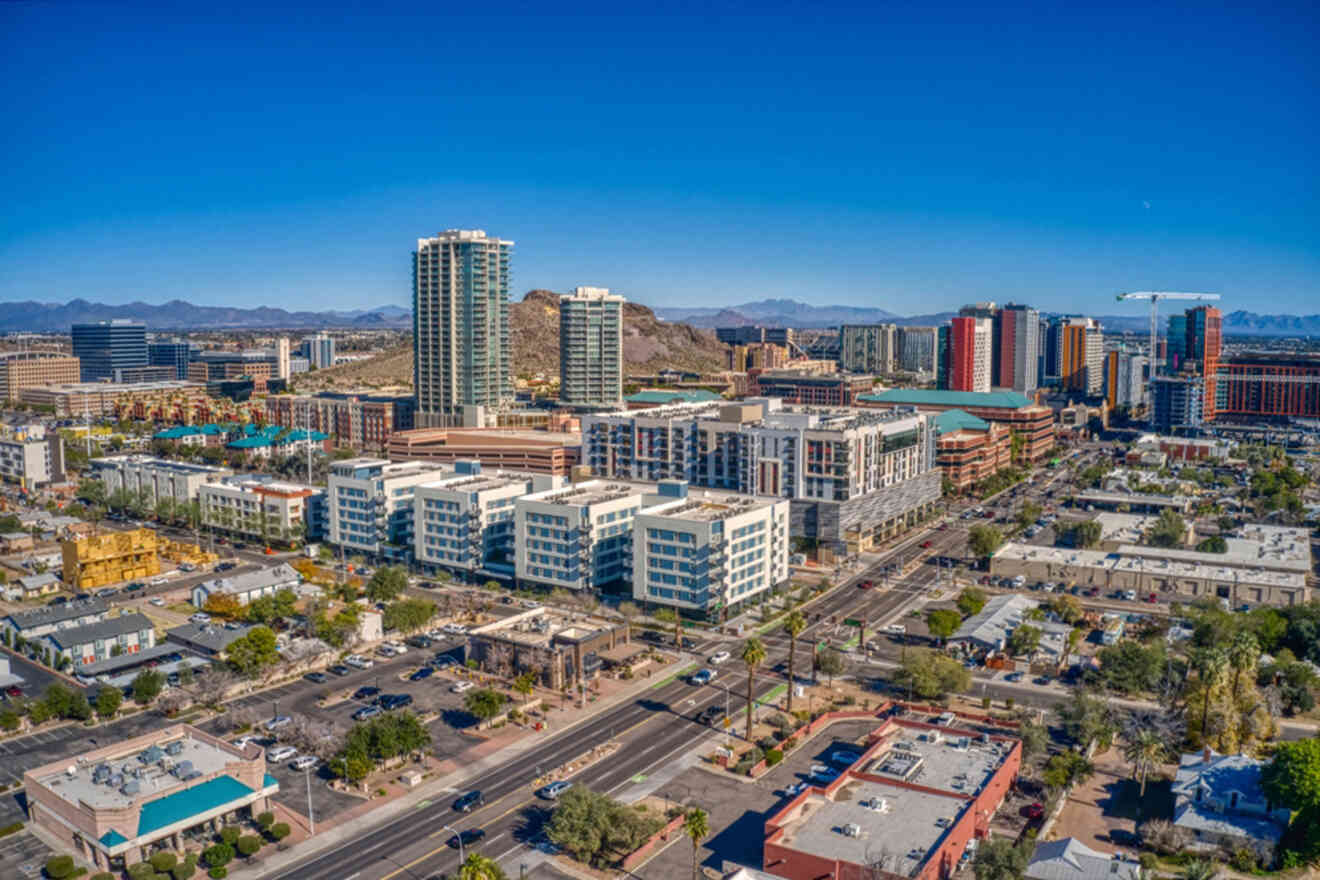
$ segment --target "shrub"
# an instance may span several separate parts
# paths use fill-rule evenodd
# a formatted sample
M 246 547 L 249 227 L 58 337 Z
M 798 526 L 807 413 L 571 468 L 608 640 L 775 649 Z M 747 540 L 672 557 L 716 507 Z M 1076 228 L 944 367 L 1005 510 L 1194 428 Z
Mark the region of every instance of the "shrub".
M 170 872 L 172 880 L 187 880 L 193 876 L 196 870 L 195 862 L 186 861 L 175 866 Z
M 257 824 L 264 830 L 268 829 L 274 824 L 275 816 L 273 812 L 267 811 L 259 814 L 256 818 Z
M 118 880 L 112 873 L 106 872 L 100 872 L 93 875 L 88 880 Z
M 767 766 L 773 766 L 779 763 L 783 758 L 783 753 L 781 750 L 772 748 L 767 750 L 765 759 Z
M 151 862 L 140 862 L 129 866 L 127 870 L 130 880 L 155 880 L 159 876 Z
M 233 848 L 227 843 L 221 843 L 212 846 L 203 852 L 203 858 L 205 859 L 207 866 L 213 868 L 222 867 L 233 859 L 234 852 Z
M 240 836 L 240 832 L 238 828 L 231 826 L 227 826 L 221 829 L 220 834 L 221 840 L 226 844 L 231 847 L 235 845 Z
M 47 860 L 44 867 L 45 873 L 54 880 L 65 880 L 73 875 L 75 868 L 74 859 L 69 855 L 56 855 Z
M 767 736 L 761 738 L 756 741 L 757 746 L 762 750 L 766 751 L 774 748 L 778 745 L 778 741 L 773 737 Z
M 149 860 L 152 867 L 158 872 L 164 873 L 170 871 L 179 861 L 173 852 L 159 852 L 152 855 Z
M 795 737 L 790 737 L 781 744 L 780 751 L 785 753 L 792 750 L 798 745 Z
M 246 835 L 239 838 L 237 842 L 237 849 L 239 854 L 245 858 L 249 858 L 255 854 L 262 846 L 262 842 L 260 838 L 254 835 Z
M 290 826 L 286 823 L 276 823 L 269 828 L 269 833 L 277 842 L 289 836 L 291 832 Z
M 1152 819 L 1141 823 L 1137 830 L 1142 843 L 1157 853 L 1163 855 L 1172 855 L 1183 851 L 1190 840 L 1188 833 L 1167 820 L 1161 819 Z
M 208 872 L 208 876 L 214 880 L 223 880 L 223 878 L 227 877 L 227 868 L 221 866 L 212 868 Z

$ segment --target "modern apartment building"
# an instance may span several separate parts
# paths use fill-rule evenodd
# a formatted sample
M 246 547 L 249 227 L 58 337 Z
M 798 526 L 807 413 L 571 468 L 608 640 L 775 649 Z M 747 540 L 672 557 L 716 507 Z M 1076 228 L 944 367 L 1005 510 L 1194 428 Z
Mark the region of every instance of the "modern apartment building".
M 1143 355 L 1121 350 L 1113 350 L 1105 354 L 1105 395 L 1109 408 L 1133 408 L 1144 404 L 1147 399 L 1147 382 L 1145 374 L 1148 359 Z
M 848 372 L 887 375 L 894 371 L 898 354 L 898 327 L 893 324 L 845 325 L 839 327 L 840 347 L 839 364 L 841 369 Z
M 173 374 L 167 378 L 171 380 L 184 380 L 188 378 L 189 365 L 192 359 L 194 348 L 188 341 L 175 339 L 149 342 L 147 346 L 148 354 L 148 365 L 169 367 L 173 369 Z
M 753 342 L 753 343 L 729 345 L 726 355 L 726 365 L 730 371 L 741 372 L 756 369 L 775 369 L 785 366 L 790 360 L 787 347 L 770 343 Z
M 383 450 L 395 432 L 413 429 L 415 421 L 415 399 L 411 396 L 387 395 L 347 392 L 323 392 L 313 395 L 272 395 L 266 398 L 265 407 L 267 423 L 290 429 L 307 429 L 310 420 L 311 429 L 331 437 L 335 445 L 363 449 Z
M 1046 458 L 1055 445 L 1055 417 L 1050 407 L 1038 404 L 1023 394 L 1007 391 L 981 393 L 918 389 L 893 389 L 858 398 L 858 406 L 901 409 L 915 408 L 921 412 L 938 413 L 957 409 L 989 422 L 1003 424 L 1022 439 L 1021 453 L 1022 461 L 1036 463 Z
M 197 500 L 202 486 L 232 475 L 232 470 L 222 467 L 164 459 L 142 454 L 124 454 L 93 459 L 89 461 L 90 474 L 104 483 L 108 495 L 122 488 L 134 493 L 146 493 L 152 503 L 166 497 L 182 502 Z
M 1072 391 L 1091 396 L 1102 394 L 1104 374 L 1103 332 L 1099 323 L 1088 317 L 1075 317 L 1069 319 L 1061 328 L 1059 355 L 1060 383 L 1064 391 Z
M 80 359 L 80 377 L 83 382 L 112 379 L 116 368 L 143 366 L 148 365 L 148 356 L 145 325 L 125 319 L 75 324 L 71 328 L 73 354 Z
M 787 582 L 791 504 L 788 500 L 690 489 L 686 482 L 668 481 L 658 484 L 659 503 L 640 509 L 634 517 L 631 548 L 633 597 L 636 601 L 666 606 L 715 621 L 740 613 L 750 602 Z
M 5 482 L 18 485 L 24 489 L 40 488 L 65 481 L 65 465 L 63 437 L 57 432 L 40 430 L 36 432 L 17 433 L 0 439 L 0 476 Z
M 0 354 L 0 394 L 5 402 L 11 405 L 19 400 L 21 389 L 63 383 L 78 382 L 80 378 L 80 359 L 55 352 L 30 351 L 17 351 Z
M 751 389 L 758 396 L 779 398 L 789 404 L 839 407 L 852 405 L 858 395 L 871 391 L 874 386 L 874 378 L 868 374 L 838 373 L 819 373 L 794 369 L 760 371 L 752 377 Z
M 421 565 L 464 574 L 486 572 L 508 576 L 515 572 L 515 501 L 525 495 L 563 486 L 564 479 L 550 476 L 499 472 L 484 473 L 479 462 L 457 462 L 453 474 L 417 486 L 414 492 L 415 541 L 414 556 Z
M 1170 371 L 1190 371 L 1204 378 L 1204 418 L 1208 421 L 1215 417 L 1217 402 L 1216 386 L 1219 361 L 1222 353 L 1222 313 L 1217 307 L 1200 306 L 1186 310 L 1183 314 L 1170 316 L 1167 353 Z
M 376 458 L 356 458 L 331 463 L 326 500 L 329 507 L 328 542 L 342 548 L 346 554 L 358 554 L 395 561 L 403 561 L 413 555 L 414 491 L 418 485 L 432 481 L 446 474 L 446 470 L 437 465 L 414 462 L 393 462 Z
M 1199 429 L 1204 422 L 1204 380 L 1200 377 L 1181 377 L 1157 376 L 1150 380 L 1151 408 L 1151 429 L 1159 433 L 1173 433 L 1179 429 Z
M 997 375 L 994 379 L 993 386 L 1025 393 L 1033 392 L 1039 385 L 1038 366 L 1040 342 L 1040 320 L 1038 311 L 1028 306 L 1010 303 L 997 311 L 994 320 L 994 331 L 997 337 Z
M 630 579 L 633 519 L 646 500 L 646 492 L 640 487 L 626 483 L 602 480 L 593 480 L 526 495 L 515 500 L 516 577 L 519 581 L 577 590 L 595 590 Z
M 512 398 L 508 305 L 510 261 L 513 242 L 487 236 L 483 230 L 450 230 L 418 241 L 413 257 L 414 377 L 419 427 L 479 426 L 485 419 L 485 410 L 504 408 Z
M 310 365 L 318 369 L 324 369 L 335 365 L 336 357 L 336 347 L 334 338 L 328 334 L 320 333 L 302 339 L 301 348 L 302 354 L 308 360 Z
M 951 319 L 949 338 L 948 389 L 956 391 L 987 392 L 991 390 L 993 365 L 993 320 L 987 317 L 960 316 Z
M 195 410 L 208 400 L 205 386 L 197 383 L 172 381 L 119 385 L 102 382 L 81 382 L 29 387 L 21 389 L 19 396 L 21 402 L 36 406 L 50 407 L 55 415 L 62 418 L 130 417 L 143 419 L 154 417 L 152 413 L 160 413 L 162 418 L 191 418 Z
M 898 342 L 898 365 L 900 369 L 910 372 L 939 374 L 940 370 L 938 335 L 938 327 L 900 327 L 897 332 Z
M 814 538 L 828 549 L 856 551 L 898 532 L 929 511 L 940 495 L 939 475 L 935 467 L 935 437 L 927 416 L 914 412 L 879 412 L 811 407 L 787 407 L 775 398 L 760 398 L 733 404 L 709 403 L 678 404 L 637 411 L 582 417 L 583 462 L 599 477 L 650 481 L 684 479 L 693 486 L 784 498 L 792 502 L 792 535 Z
M 1275 421 L 1294 418 L 1320 419 L 1320 357 L 1271 353 L 1244 353 L 1217 361 L 1214 382 L 1215 403 L 1212 411 L 1216 419 L 1270 420 Z
M 559 400 L 563 405 L 615 409 L 623 405 L 623 297 L 611 294 L 606 288 L 577 287 L 572 294 L 563 296 L 560 301 L 560 385 Z
M 203 522 L 214 529 L 242 537 L 268 541 L 319 540 L 325 536 L 328 516 L 325 490 L 279 480 L 263 475 L 232 477 L 200 485 L 198 492 Z

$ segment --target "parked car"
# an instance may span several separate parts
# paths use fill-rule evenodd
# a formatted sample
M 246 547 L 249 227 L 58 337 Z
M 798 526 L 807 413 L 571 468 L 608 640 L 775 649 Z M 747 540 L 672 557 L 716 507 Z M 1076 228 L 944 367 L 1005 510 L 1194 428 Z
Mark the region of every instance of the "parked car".
M 474 790 L 466 793 L 457 798 L 453 804 L 453 809 L 460 812 L 469 812 L 477 807 L 484 805 L 484 798 L 480 790 Z
M 230 571 L 236 567 L 236 563 L 232 562 L 223 562 L 215 565 L 214 571 L 221 572 Z
M 233 742 L 235 746 L 241 749 L 245 748 L 247 745 L 260 739 L 261 738 L 253 734 L 245 734 Z
M 452 656 L 446 655 L 438 655 L 430 661 L 433 668 L 437 670 L 442 670 L 456 665 L 456 661 Z
M 383 714 L 383 710 L 379 706 L 371 705 L 360 708 L 352 713 L 351 718 L 355 721 L 363 721 L 376 716 Z
M 486 831 L 479 829 L 465 829 L 450 837 L 448 842 L 448 846 L 453 849 L 468 848 L 480 842 L 485 836 Z
M 359 701 L 372 699 L 380 694 L 380 688 L 372 686 L 362 686 L 355 691 L 352 698 Z
M 328 677 L 324 672 L 315 671 L 305 675 L 304 678 L 309 681 L 314 683 L 321 684 L 328 681 Z
M 328 668 L 328 671 L 338 676 L 342 677 L 351 674 L 353 670 L 348 666 L 341 664 L 337 664 Z
M 353 654 L 344 659 L 345 664 L 355 668 L 365 670 L 373 667 L 374 661 L 357 654 Z
M 929 549 L 932 545 L 932 541 L 928 540 L 924 540 L 926 541 L 921 542 L 920 547 L 923 549 Z
M 434 671 L 431 666 L 421 666 L 409 676 L 409 681 L 420 681 L 430 677 Z
M 560 780 L 549 784 L 538 790 L 537 795 L 543 799 L 548 800 L 555 800 L 571 787 L 572 783 L 564 780 Z
M 1019 682 L 1023 680 L 1024 676 L 1024 672 L 1010 672 L 1005 677 L 1005 681 L 1010 682 Z
M 850 766 L 857 761 L 859 755 L 855 752 L 844 750 L 837 750 L 830 753 L 828 759 L 831 764 L 846 766 Z
M 164 607 L 166 604 L 165 600 L 159 597 L 154 597 L 148 600 L 149 604 L 156 607 Z
M 273 747 L 267 751 L 266 756 L 268 762 L 277 763 L 292 759 L 298 754 L 297 749 L 291 746 L 286 745 Z
M 188 618 L 190 622 L 201 624 L 209 623 L 211 619 L 210 615 L 204 612 L 196 612 Z
M 291 762 L 291 768 L 298 771 L 302 771 L 310 769 L 316 766 L 319 762 L 319 758 L 313 755 L 304 755 L 297 758 Z
M 96 591 L 95 595 L 100 598 L 108 598 L 118 594 L 119 590 L 115 588 L 107 587 Z
M 450 691 L 454 693 L 463 693 L 470 689 L 474 686 L 472 681 L 468 680 L 456 681 L 450 688 Z
M 728 661 L 731 657 L 731 653 L 725 650 L 721 650 L 710 656 L 707 661 L 713 664 L 721 664 Z
M 1030 820 L 1038 820 L 1044 817 L 1044 808 L 1042 803 L 1037 802 L 1023 806 L 1020 811 L 1020 815 Z
M 428 635 L 418 635 L 411 637 L 408 641 L 408 645 L 421 649 L 427 649 L 433 646 L 433 641 Z
M 863 580 L 858 582 L 858 588 L 862 590 L 868 590 L 874 588 L 874 582 L 871 580 Z
M 292 723 L 292 717 L 285 715 L 280 715 L 270 718 L 264 725 L 265 729 L 271 731 L 279 729 Z

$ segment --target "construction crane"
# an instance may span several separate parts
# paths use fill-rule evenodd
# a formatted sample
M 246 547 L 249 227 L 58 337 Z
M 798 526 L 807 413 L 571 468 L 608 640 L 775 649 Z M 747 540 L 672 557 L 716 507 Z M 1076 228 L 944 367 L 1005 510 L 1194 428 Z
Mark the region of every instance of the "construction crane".
M 1153 380 L 1157 370 L 1158 303 L 1163 300 L 1220 300 L 1220 294 L 1186 292 L 1141 291 L 1136 292 L 1117 294 L 1117 301 L 1150 300 L 1150 346 L 1148 354 L 1150 366 L 1149 375 Z

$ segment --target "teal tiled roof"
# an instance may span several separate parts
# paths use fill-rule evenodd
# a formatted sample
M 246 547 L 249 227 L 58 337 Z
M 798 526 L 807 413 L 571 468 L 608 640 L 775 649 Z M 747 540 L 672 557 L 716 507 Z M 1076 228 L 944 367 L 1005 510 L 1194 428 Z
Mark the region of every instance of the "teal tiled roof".
M 127 842 L 127 838 L 112 828 L 99 838 L 100 843 L 108 848 Z
M 985 431 L 989 429 L 989 423 L 960 409 L 952 409 L 941 412 L 934 417 L 935 431 L 940 435 L 960 430 Z
M 1032 405 L 1032 400 L 1019 392 L 1009 391 L 975 392 L 919 389 L 893 389 L 878 393 L 858 395 L 860 401 L 894 404 L 966 407 L 1020 408 Z
M 252 789 L 231 776 L 222 775 L 192 787 L 143 804 L 140 811 L 137 836 L 141 837 L 155 831 L 244 798 L 254 793 Z
M 651 390 L 641 391 L 627 397 L 626 402 L 633 403 L 668 404 L 682 402 L 705 402 L 723 400 L 722 396 L 706 389 L 686 389 L 682 390 Z

